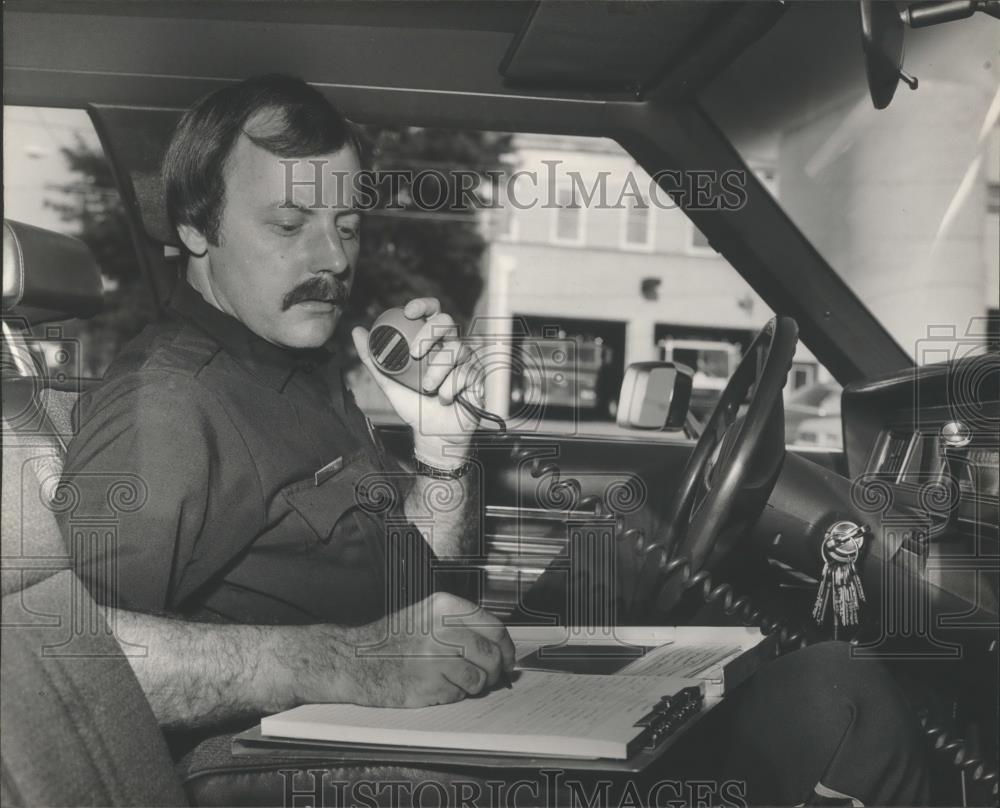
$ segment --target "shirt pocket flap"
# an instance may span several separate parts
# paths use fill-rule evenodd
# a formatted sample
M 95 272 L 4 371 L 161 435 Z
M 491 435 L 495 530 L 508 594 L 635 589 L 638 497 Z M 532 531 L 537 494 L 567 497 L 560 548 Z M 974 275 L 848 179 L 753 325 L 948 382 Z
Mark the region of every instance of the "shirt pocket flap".
M 343 516 L 363 503 L 357 488 L 365 478 L 378 472 L 362 450 L 344 458 L 339 468 L 334 465 L 340 461 L 334 461 L 316 472 L 312 478 L 286 488 L 283 493 L 288 503 L 306 522 L 322 542 L 329 541 L 337 524 Z

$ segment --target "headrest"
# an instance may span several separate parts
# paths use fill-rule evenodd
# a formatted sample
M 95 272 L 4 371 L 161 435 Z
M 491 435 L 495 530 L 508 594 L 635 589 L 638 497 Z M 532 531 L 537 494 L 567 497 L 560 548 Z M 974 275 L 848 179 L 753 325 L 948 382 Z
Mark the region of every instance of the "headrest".
M 2 310 L 4 315 L 16 314 L 32 325 L 47 322 L 90 317 L 103 308 L 103 285 L 99 268 L 87 246 L 76 238 L 13 221 L 3 220 L 3 274 Z

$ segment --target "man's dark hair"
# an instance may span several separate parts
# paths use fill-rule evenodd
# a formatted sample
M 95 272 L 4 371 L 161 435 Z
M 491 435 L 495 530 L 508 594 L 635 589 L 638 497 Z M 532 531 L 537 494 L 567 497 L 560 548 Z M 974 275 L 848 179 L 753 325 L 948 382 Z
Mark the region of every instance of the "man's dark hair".
M 180 119 L 165 155 L 162 170 L 167 216 L 175 233 L 180 225 L 189 225 L 202 233 L 211 244 L 217 245 L 225 194 L 225 172 L 228 159 L 240 135 L 244 134 L 256 145 L 282 158 L 306 158 L 335 152 L 350 143 L 363 163 L 366 155 L 357 129 L 318 91 L 299 78 L 278 74 L 270 74 L 249 79 L 213 92 L 196 102 Z

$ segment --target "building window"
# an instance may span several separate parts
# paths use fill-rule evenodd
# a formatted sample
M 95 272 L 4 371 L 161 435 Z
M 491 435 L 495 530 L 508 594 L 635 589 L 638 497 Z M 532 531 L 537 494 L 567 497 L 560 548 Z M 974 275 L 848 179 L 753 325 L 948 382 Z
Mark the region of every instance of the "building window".
M 621 245 L 624 249 L 649 251 L 653 248 L 652 215 L 652 208 L 647 200 L 636 200 L 634 196 L 629 195 L 623 211 L 621 239 Z
M 688 219 L 687 224 L 687 237 L 686 250 L 687 254 L 697 256 L 715 256 L 717 253 L 710 243 L 707 237 Z
M 814 383 L 817 377 L 817 365 L 814 363 L 802 362 L 793 362 L 792 368 L 788 380 L 786 388 L 789 391 L 794 391 Z
M 559 206 L 554 209 L 552 239 L 554 243 L 579 245 L 584 243 L 584 209 L 576 195 L 570 187 L 558 189 L 556 204 Z

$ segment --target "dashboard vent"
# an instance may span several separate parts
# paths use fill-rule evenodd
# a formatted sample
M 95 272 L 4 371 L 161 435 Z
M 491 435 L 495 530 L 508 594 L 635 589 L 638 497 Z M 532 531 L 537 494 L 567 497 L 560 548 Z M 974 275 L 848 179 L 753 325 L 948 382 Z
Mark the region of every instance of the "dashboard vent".
M 912 437 L 912 433 L 899 431 L 891 431 L 888 437 L 883 454 L 883 459 L 879 469 L 881 473 L 897 477 L 902 468 Z

